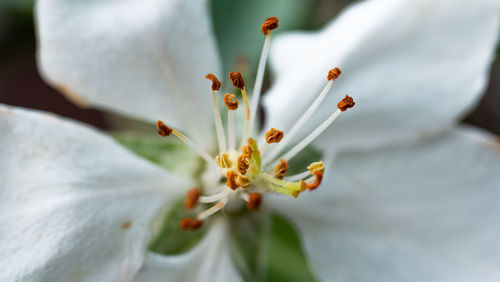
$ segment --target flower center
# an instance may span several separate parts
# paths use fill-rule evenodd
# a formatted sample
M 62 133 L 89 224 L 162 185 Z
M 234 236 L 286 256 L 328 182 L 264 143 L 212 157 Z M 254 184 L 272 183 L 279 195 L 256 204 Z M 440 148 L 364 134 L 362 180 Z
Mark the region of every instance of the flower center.
M 227 109 L 227 136 L 221 117 L 217 101 L 217 96 L 222 84 L 214 74 L 208 74 L 204 77 L 212 81 L 212 97 L 214 112 L 215 128 L 217 133 L 219 152 L 215 158 L 180 132 L 167 126 L 161 121 L 157 122 L 158 133 L 162 136 L 174 135 L 191 148 L 202 158 L 207 162 L 207 170 L 213 171 L 216 166 L 220 172 L 217 176 L 220 184 L 210 184 L 217 186 L 210 190 L 216 192 L 210 194 L 197 188 L 193 188 L 186 194 L 185 208 L 192 210 L 200 203 L 211 204 L 209 208 L 200 212 L 193 218 L 184 218 L 180 224 L 181 229 L 194 230 L 199 228 L 207 218 L 228 206 L 230 202 L 245 201 L 248 209 L 254 211 L 258 209 L 263 201 L 263 193 L 278 193 L 297 198 L 304 190 L 313 190 L 320 186 L 323 177 L 325 166 L 321 161 L 310 164 L 304 172 L 287 177 L 288 167 L 287 160 L 291 159 L 320 135 L 341 113 L 354 106 L 354 100 L 347 95 L 338 104 L 335 112 L 302 140 L 283 153 L 296 134 L 300 132 L 303 126 L 315 112 L 341 73 L 337 67 L 329 71 L 327 77 L 327 84 L 311 105 L 285 136 L 283 131 L 273 128 L 262 135 L 255 135 L 256 139 L 252 138 L 252 129 L 255 122 L 255 113 L 260 95 L 264 71 L 269 50 L 272 30 L 278 27 L 278 19 L 274 17 L 266 19 L 261 29 L 266 38 L 258 68 L 257 75 L 250 104 L 246 91 L 244 79 L 239 72 L 229 72 L 229 78 L 233 85 L 240 91 L 245 110 L 245 118 L 242 127 L 241 145 L 237 148 L 234 113 L 240 106 L 235 94 L 227 93 L 223 99 Z M 260 144 L 255 140 L 262 140 Z

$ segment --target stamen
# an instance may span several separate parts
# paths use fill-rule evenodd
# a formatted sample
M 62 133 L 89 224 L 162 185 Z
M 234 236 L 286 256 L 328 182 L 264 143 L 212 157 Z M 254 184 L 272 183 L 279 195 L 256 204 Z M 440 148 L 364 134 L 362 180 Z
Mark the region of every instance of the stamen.
M 276 143 L 280 142 L 284 135 L 283 133 L 284 132 L 274 128 L 271 128 L 265 135 L 266 142 L 269 144 L 272 143 Z
M 251 112 L 247 95 L 244 81 L 241 75 L 241 73 L 237 72 L 230 72 L 229 74 L 229 78 L 231 79 L 233 86 L 234 86 L 240 89 L 245 107 L 246 111 L 246 115 L 245 122 L 242 139 L 242 142 L 245 142 L 249 135 L 250 125 Z
M 199 188 L 194 188 L 188 191 L 186 196 L 185 203 L 186 208 L 191 210 L 192 209 L 197 205 L 199 197 L 200 197 L 200 192 Z
M 280 164 L 276 165 L 274 169 L 274 173 L 275 177 L 279 179 L 283 179 L 286 175 L 288 170 L 288 164 L 286 160 L 284 159 L 280 159 Z
M 236 146 L 235 132 L 234 119 L 234 115 L 233 111 L 237 109 L 238 107 L 238 100 L 235 99 L 235 95 L 233 94 L 227 93 L 224 98 L 224 101 L 228 109 L 228 135 L 230 150 L 234 150 Z
M 278 27 L 278 25 L 279 19 L 276 17 L 270 17 L 265 20 L 266 21 L 262 24 L 261 29 L 262 33 L 267 36 L 270 32 Z
M 355 103 L 352 97 L 351 97 L 346 94 L 345 98 L 339 102 L 337 106 L 342 112 L 348 110 L 346 109 L 352 108 L 355 104 Z
M 216 194 L 209 196 L 202 196 L 199 198 L 199 202 L 202 203 L 209 203 L 216 202 L 221 200 L 227 196 L 229 191 L 231 191 L 224 187 L 224 190 Z
M 216 162 L 219 167 L 224 168 L 231 168 L 232 164 L 229 154 L 224 152 L 220 155 L 216 157 Z
M 158 134 L 164 137 L 169 136 L 172 132 L 174 130 L 164 124 L 163 122 L 159 120 L 156 125 L 157 126 Z
M 235 99 L 235 95 L 230 93 L 226 93 L 224 97 L 224 101 L 228 109 L 228 110 L 233 111 L 237 109 L 239 104 L 238 100 Z
M 180 223 L 180 228 L 184 230 L 195 230 L 199 228 L 203 225 L 203 221 L 199 219 L 183 218 Z
M 289 176 L 285 177 L 284 180 L 289 182 L 293 182 L 298 181 L 307 177 L 310 175 L 311 175 L 309 170 L 308 170 Z
M 273 17 L 267 19 L 262 26 L 261 29 L 265 36 L 266 36 L 259 61 L 255 83 L 253 88 L 251 105 L 250 110 L 253 114 L 250 119 L 249 132 L 252 132 L 255 121 L 257 114 L 257 109 L 259 102 L 263 81 L 267 58 L 268 58 L 270 47 L 272 30 L 278 27 L 278 18 Z M 272 23 L 275 22 L 275 24 Z
M 309 135 L 285 154 L 281 157 L 289 160 L 302 150 L 319 136 L 340 114 L 348 108 L 354 106 L 354 102 L 351 97 L 347 96 L 338 104 L 339 109 L 335 112 L 317 128 Z
M 238 177 L 236 179 L 237 184 L 244 189 L 250 186 L 251 183 L 249 178 L 246 176 L 242 175 L 238 175 Z
M 250 210 L 254 211 L 258 210 L 262 203 L 262 195 L 259 193 L 249 193 L 248 195 L 248 199 L 247 208 Z
M 171 135 L 169 134 L 173 134 L 179 139 L 187 145 L 193 150 L 201 157 L 210 164 L 213 164 L 214 158 L 194 142 L 178 131 L 167 126 L 161 121 L 159 120 L 157 123 L 158 132 L 161 136 L 165 137 Z
M 315 181 L 307 184 L 307 189 L 312 190 L 316 189 L 320 185 L 323 178 L 324 171 L 325 167 L 323 163 L 324 162 L 314 162 L 307 167 L 310 173 L 315 177 Z
M 328 73 L 327 79 L 330 80 L 334 80 L 338 78 L 338 77 L 341 73 L 340 69 L 336 67 L 336 68 L 330 70 Z
M 240 175 L 245 175 L 249 167 L 249 163 L 248 161 L 249 155 L 243 154 L 239 156 L 237 162 L 238 160 L 238 171 L 242 174 Z
M 231 170 L 229 171 L 228 171 L 226 175 L 227 179 L 226 184 L 230 189 L 235 190 L 239 187 L 239 185 L 236 180 L 238 176 L 238 174 Z
M 307 184 L 306 188 L 310 190 L 313 190 L 317 188 L 321 183 L 323 177 L 323 173 L 319 173 L 314 175 L 315 177 L 315 181 L 313 183 Z
M 215 205 L 208 209 L 200 213 L 197 217 L 197 219 L 202 220 L 203 220 L 215 213 L 224 207 L 227 201 L 227 198 L 224 198 L 224 199 L 220 201 Z
M 252 150 L 250 146 L 248 145 L 243 145 L 241 148 L 241 152 L 246 155 L 250 157 L 248 158 L 250 158 L 252 154 Z
M 221 82 L 218 79 L 214 74 L 210 73 L 204 77 L 212 81 L 212 99 L 214 112 L 214 116 L 217 135 L 219 148 L 219 152 L 222 152 L 226 150 L 226 140 L 220 114 L 219 109 L 216 98 L 216 92 L 214 92 L 219 90 L 221 86 Z
M 328 76 L 328 82 L 320 93 L 314 101 L 306 111 L 299 119 L 290 130 L 287 134 L 283 141 L 275 147 L 270 150 L 265 156 L 263 161 L 265 165 L 269 162 L 274 160 L 279 153 L 285 148 L 295 135 L 299 132 L 302 127 L 310 118 L 318 108 L 323 100 L 326 96 L 330 90 L 333 85 L 334 79 L 330 79 L 330 76 L 334 76 L 334 74 L 337 74 L 337 78 L 341 72 L 339 68 L 335 68 L 330 70 Z

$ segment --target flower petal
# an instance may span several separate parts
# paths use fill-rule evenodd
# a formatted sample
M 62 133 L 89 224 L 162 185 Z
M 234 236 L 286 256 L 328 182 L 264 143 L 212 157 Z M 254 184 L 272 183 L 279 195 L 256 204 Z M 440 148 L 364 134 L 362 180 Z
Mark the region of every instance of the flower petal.
M 137 117 L 152 121 L 160 119 L 190 133 L 194 139 L 204 136 L 203 143 L 211 142 L 212 138 L 206 138 L 211 131 L 211 104 L 210 83 L 202 76 L 212 72 L 220 74 L 219 59 L 209 17 L 207 0 L 185 0 L 107 1 L 40 0 L 37 6 L 37 22 L 39 41 L 39 67 L 46 80 L 74 100 Z
M 0 264 L 3 269 L 0 273 L 0 281 L 130 281 L 143 263 L 152 219 L 165 202 L 185 192 L 191 186 L 188 181 L 172 175 L 131 154 L 111 139 L 87 127 L 45 114 L 11 107 L 0 106 L 0 156 L 0 235 Z
M 338 154 L 335 161 L 329 168 L 321 188 L 298 200 L 285 202 L 281 199 L 273 204 L 296 222 L 303 237 L 305 246 L 311 260 L 311 265 L 324 281 L 498 281 L 500 257 L 500 222 L 498 218 L 500 211 L 500 154 L 499 145 L 477 132 L 462 129 L 443 135 L 436 139 L 416 145 L 406 145 L 384 150 L 374 150 L 370 152 Z
M 198 246 L 189 252 L 182 255 L 172 256 L 166 256 L 150 253 L 147 258 L 143 267 L 138 274 L 135 282 L 163 281 L 167 276 L 169 281 L 204 281 L 233 282 L 242 281 L 232 262 L 229 251 L 228 236 L 229 234 L 228 225 L 225 219 L 219 218 L 212 223 L 209 233 Z
M 295 33 L 278 37 L 271 52 L 272 65 L 276 73 L 276 82 L 269 92 L 265 101 L 269 116 L 267 128 L 276 127 L 285 130 L 291 126 L 325 84 L 328 70 L 336 66 L 342 70 L 342 74 L 305 130 L 304 135 L 335 111 L 337 103 L 347 92 L 355 98 L 356 107 L 343 116 L 320 137 L 319 144 L 329 148 L 341 146 L 353 146 L 369 147 L 419 137 L 447 127 L 475 103 L 485 86 L 489 67 L 492 60 L 499 32 L 500 6 L 499 1 L 489 0 L 476 1 L 472 6 L 467 0 L 382 0 L 378 1 L 364 1 L 348 9 L 319 32 L 309 33 Z

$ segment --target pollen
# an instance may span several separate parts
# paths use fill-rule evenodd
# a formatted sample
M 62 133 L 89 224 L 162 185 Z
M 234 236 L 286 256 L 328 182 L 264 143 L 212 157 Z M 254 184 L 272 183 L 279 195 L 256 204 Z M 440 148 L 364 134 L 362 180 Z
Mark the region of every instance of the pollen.
M 330 80 L 334 80 L 338 78 L 341 73 L 341 70 L 339 68 L 335 67 L 335 68 L 330 70 L 328 73 L 327 79 Z
M 249 167 L 249 163 L 248 160 L 249 156 L 245 154 L 243 154 L 238 157 L 238 171 L 242 174 L 240 175 L 245 175 Z
M 249 193 L 248 196 L 248 200 L 247 207 L 248 209 L 253 211 L 258 210 L 262 203 L 262 195 L 259 193 Z
M 284 159 L 280 159 L 280 163 L 274 167 L 274 176 L 279 179 L 283 179 L 286 175 L 288 171 L 288 162 Z
M 343 112 L 350 108 L 354 107 L 355 103 L 352 97 L 351 97 L 346 94 L 345 98 L 340 101 L 337 105 L 338 109 L 339 109 Z
M 200 197 L 200 192 L 199 188 L 194 188 L 190 190 L 187 193 L 185 201 L 185 206 L 186 208 L 191 210 L 192 209 L 197 205 L 199 197 Z
M 241 148 L 241 152 L 246 155 L 250 157 L 251 157 L 252 153 L 252 150 L 250 146 L 248 145 L 243 145 Z
M 226 184 L 230 189 L 235 190 L 239 187 L 239 186 L 236 180 L 237 180 L 238 174 L 231 170 L 229 171 L 228 171 L 226 175 L 227 179 Z
M 164 137 L 168 136 L 172 133 L 173 129 L 167 126 L 160 120 L 159 119 L 156 125 L 158 132 L 158 134 Z
M 208 74 L 204 77 L 212 81 L 212 90 L 217 91 L 220 89 L 221 85 L 221 83 L 215 75 L 211 73 Z
M 284 136 L 283 131 L 278 130 L 274 128 L 271 128 L 265 135 L 266 142 L 269 144 L 272 143 L 276 143 L 280 142 L 283 137 Z
M 267 36 L 269 32 L 277 28 L 278 26 L 279 19 L 276 17 L 270 17 L 265 20 L 266 21 L 262 24 L 261 29 L 262 33 Z
M 244 89 L 245 85 L 245 84 L 240 72 L 230 72 L 229 74 L 229 78 L 231 79 L 233 86 L 234 86 L 240 89 L 240 90 Z
M 251 183 L 250 179 L 246 176 L 242 175 L 238 175 L 237 179 L 236 180 L 237 184 L 241 187 L 245 189 L 245 188 L 249 187 Z
M 194 230 L 198 229 L 203 226 L 203 221 L 199 219 L 183 218 L 180 223 L 180 228 L 184 230 Z
M 236 110 L 238 107 L 238 100 L 235 99 L 235 95 L 230 93 L 226 93 L 224 97 L 224 102 L 229 110 Z

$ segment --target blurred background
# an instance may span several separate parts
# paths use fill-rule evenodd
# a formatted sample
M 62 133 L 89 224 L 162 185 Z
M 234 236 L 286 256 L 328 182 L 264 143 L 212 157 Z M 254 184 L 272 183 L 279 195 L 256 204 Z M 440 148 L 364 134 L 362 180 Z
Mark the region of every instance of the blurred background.
M 91 124 L 102 129 L 116 129 L 116 117 L 97 110 L 79 108 L 67 100 L 54 89 L 47 85 L 39 76 L 36 64 L 36 40 L 33 13 L 33 0 L 0 0 L 0 103 L 38 109 L 55 113 Z M 347 5 L 354 1 L 348 0 L 260 0 L 248 1 L 212 0 L 211 4 L 214 26 L 225 70 L 235 67 L 244 71 L 254 73 L 262 43 L 259 27 L 265 17 L 277 15 L 280 19 L 280 27 L 276 33 L 293 29 L 312 30 L 320 28 L 334 17 Z M 499 50 L 497 47 L 497 58 L 492 67 L 488 87 L 476 109 L 463 118 L 463 122 L 478 126 L 500 136 L 500 69 Z

